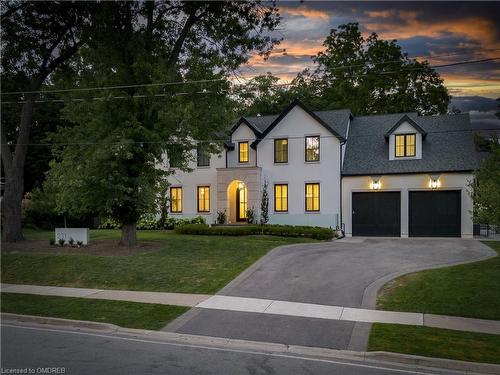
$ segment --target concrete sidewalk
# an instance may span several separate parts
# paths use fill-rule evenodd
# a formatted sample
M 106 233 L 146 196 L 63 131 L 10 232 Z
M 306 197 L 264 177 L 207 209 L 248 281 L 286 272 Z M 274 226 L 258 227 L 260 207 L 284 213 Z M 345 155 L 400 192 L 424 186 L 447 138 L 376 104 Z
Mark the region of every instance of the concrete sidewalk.
M 29 285 L 8 284 L 1 284 L 1 292 L 6 293 L 18 293 L 70 297 L 115 300 L 193 307 L 204 309 L 247 312 L 254 313 L 278 315 L 343 321 L 377 323 L 384 323 L 423 326 L 473 332 L 500 334 L 500 321 L 466 318 L 431 314 L 385 311 L 294 302 L 264 299 L 214 295 L 153 292 L 110 290 L 75 288 Z
M 13 293 L 30 294 L 54 296 L 71 297 L 112 300 L 127 301 L 145 303 L 149 303 L 193 307 L 197 305 L 201 302 L 211 297 L 212 295 L 175 293 L 157 292 L 131 291 L 76 288 L 31 285 L 15 284 L 9 284 L 1 283 L 0 287 L 1 293 Z

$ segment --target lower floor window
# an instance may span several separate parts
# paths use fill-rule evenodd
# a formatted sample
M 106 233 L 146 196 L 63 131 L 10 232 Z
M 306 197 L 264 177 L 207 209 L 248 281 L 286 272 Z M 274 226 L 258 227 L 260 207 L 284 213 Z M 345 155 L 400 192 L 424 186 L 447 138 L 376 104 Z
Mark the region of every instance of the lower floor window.
M 305 210 L 308 211 L 319 211 L 320 209 L 320 184 L 318 183 L 306 183 L 305 186 Z
M 274 208 L 275 212 L 287 212 L 288 210 L 288 185 L 286 184 L 275 184 L 274 187 Z
M 209 212 L 210 210 L 210 187 L 208 186 L 198 186 L 198 190 L 197 197 L 198 203 L 197 208 L 198 206 L 198 212 Z
M 178 213 L 182 212 L 182 188 L 180 187 L 171 187 L 170 189 L 171 211 L 173 213 Z

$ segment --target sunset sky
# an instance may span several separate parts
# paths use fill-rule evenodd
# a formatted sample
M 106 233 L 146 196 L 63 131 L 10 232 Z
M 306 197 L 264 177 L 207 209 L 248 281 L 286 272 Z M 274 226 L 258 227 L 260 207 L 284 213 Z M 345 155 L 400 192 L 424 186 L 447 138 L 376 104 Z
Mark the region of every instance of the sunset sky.
M 257 56 L 251 58 L 248 65 L 242 69 L 242 76 L 249 77 L 270 72 L 286 81 L 292 78 L 302 69 L 313 66 L 311 56 L 322 50 L 322 44 L 330 29 L 347 22 L 358 22 L 363 33 L 367 35 L 375 31 L 383 39 L 397 39 L 403 50 L 411 57 L 425 57 L 432 64 L 437 64 L 494 57 L 500 57 L 500 2 L 349 2 L 277 1 L 276 5 L 280 11 L 282 22 L 278 30 L 273 33 L 273 37 L 284 38 L 274 54 L 266 61 Z M 500 60 L 497 61 L 439 69 L 452 96 L 478 96 L 494 99 L 500 97 Z M 286 54 L 280 53 L 282 49 L 286 49 Z

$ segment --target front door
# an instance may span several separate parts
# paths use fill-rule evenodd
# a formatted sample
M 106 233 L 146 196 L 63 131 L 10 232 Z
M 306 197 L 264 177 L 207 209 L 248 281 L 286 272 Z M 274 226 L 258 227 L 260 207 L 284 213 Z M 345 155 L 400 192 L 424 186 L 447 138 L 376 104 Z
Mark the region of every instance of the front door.
M 247 191 L 246 187 L 242 187 L 244 188 L 237 188 L 236 193 L 236 221 L 239 222 L 245 222 L 247 217 L 246 213 L 247 211 Z

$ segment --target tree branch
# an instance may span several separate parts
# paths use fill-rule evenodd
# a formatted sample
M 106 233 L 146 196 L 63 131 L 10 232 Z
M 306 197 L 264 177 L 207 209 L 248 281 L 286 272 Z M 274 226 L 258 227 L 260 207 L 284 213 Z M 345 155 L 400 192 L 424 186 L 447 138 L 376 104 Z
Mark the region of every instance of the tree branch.
M 8 18 L 13 14 L 19 10 L 25 7 L 30 2 L 26 1 L 23 1 L 18 5 L 8 9 L 0 16 L 0 20 L 3 21 Z
M 182 29 L 176 42 L 175 43 L 173 48 L 168 59 L 168 66 L 173 66 L 177 61 L 181 51 L 184 43 L 192 27 L 201 17 L 205 13 L 203 12 L 196 16 L 196 10 L 194 10 L 188 17 Z

